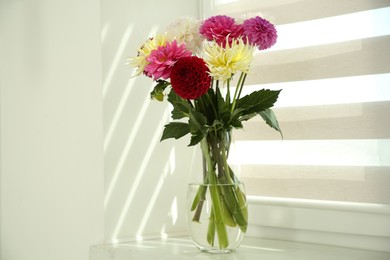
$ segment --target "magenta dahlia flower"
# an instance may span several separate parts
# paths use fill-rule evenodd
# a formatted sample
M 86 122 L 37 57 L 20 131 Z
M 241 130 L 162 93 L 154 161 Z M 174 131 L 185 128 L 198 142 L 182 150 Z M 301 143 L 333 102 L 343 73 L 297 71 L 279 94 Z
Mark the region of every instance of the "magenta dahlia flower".
M 277 32 L 275 26 L 267 20 L 257 16 L 256 17 L 245 20 L 242 25 L 243 29 L 243 40 L 248 40 L 250 44 L 257 46 L 261 50 L 267 49 L 276 43 L 277 37 Z
M 219 45 L 226 46 L 226 40 L 228 39 L 229 44 L 231 44 L 232 40 L 238 38 L 242 36 L 243 30 L 242 26 L 235 22 L 234 18 L 224 15 L 216 15 L 218 16 L 213 16 L 205 20 L 201 25 L 199 31 L 206 39 L 210 41 L 215 40 Z
M 148 65 L 145 66 L 144 71 L 145 75 L 149 77 L 153 77 L 154 80 L 161 79 L 159 78 L 166 79 L 170 77 L 170 75 L 172 66 L 176 63 L 177 60 L 184 57 L 188 57 L 192 55 L 191 51 L 187 50 L 185 44 L 177 44 L 176 40 L 172 41 L 164 46 L 160 46 L 156 49 L 151 51 L 150 55 L 147 58 Z
M 204 60 L 196 56 L 190 57 L 185 57 L 178 60 L 172 68 L 171 74 L 170 78 L 172 87 L 176 94 L 185 99 L 195 99 L 201 96 L 207 92 L 211 85 L 211 78 L 209 74 L 209 70 Z

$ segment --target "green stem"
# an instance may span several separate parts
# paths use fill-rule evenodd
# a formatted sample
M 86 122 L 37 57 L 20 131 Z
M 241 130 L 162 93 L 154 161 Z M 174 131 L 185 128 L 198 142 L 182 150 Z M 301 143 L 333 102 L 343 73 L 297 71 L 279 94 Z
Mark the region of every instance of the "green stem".
M 207 181 L 205 179 L 205 183 L 204 185 L 200 185 L 191 206 L 191 211 L 194 211 L 196 208 L 192 221 L 196 222 L 200 222 L 200 218 L 204 202 L 206 199 L 205 197 L 207 189 L 207 184 L 206 186 Z
M 226 102 L 228 107 L 230 107 L 230 101 L 231 103 L 230 96 L 230 79 L 228 79 L 227 82 L 227 91 L 225 101 Z
M 247 76 L 247 74 L 245 73 L 241 82 L 240 90 L 238 94 L 237 99 L 239 99 L 241 95 L 242 90 Z
M 207 175 L 207 169 L 205 161 L 205 159 L 202 155 L 203 175 L 203 183 L 204 185 L 199 186 L 197 193 L 194 199 L 191 207 L 191 211 L 194 211 L 196 208 L 192 221 L 196 222 L 200 222 L 200 218 L 204 203 L 207 189 L 208 180 Z
M 244 73 L 242 72 L 240 76 L 239 80 L 237 84 L 237 86 L 235 90 L 235 95 L 234 93 L 233 101 L 231 109 L 231 114 L 234 110 L 235 106 L 237 98 L 237 97 L 239 90 L 239 86 L 241 86 L 241 83 L 243 76 Z
M 240 97 L 244 84 L 246 77 L 247 74 L 242 72 L 240 76 L 239 81 L 238 81 L 234 96 L 233 101 L 233 103 L 231 108 L 231 112 L 232 114 L 234 110 L 236 105 L 236 102 Z
M 215 132 L 210 132 L 207 138 L 207 141 L 210 146 L 211 149 L 210 149 L 215 162 L 218 167 L 217 166 L 218 174 L 218 178 L 220 178 L 225 174 L 221 160 L 220 151 L 218 147 L 218 143 L 222 142 L 219 139 L 219 135 L 217 135 L 218 131 L 213 131 Z
M 229 184 L 221 187 L 221 192 L 225 202 L 230 211 L 225 214 L 225 219 L 229 220 L 231 215 L 235 221 L 240 227 L 243 232 L 246 232 L 247 226 L 247 209 L 245 197 L 238 185 L 235 185 L 234 181 L 235 177 L 233 172 L 230 168 L 227 162 L 227 149 L 226 144 L 230 142 L 230 140 L 225 140 L 226 136 L 224 131 L 219 131 L 214 138 L 210 138 L 219 141 L 219 146 L 216 146 L 211 140 L 209 141 L 213 143 L 214 157 L 217 161 L 220 179 L 223 184 Z
M 214 215 L 213 222 L 208 223 L 214 225 L 215 225 L 215 230 L 217 234 L 219 243 L 219 249 L 227 248 L 229 244 L 226 227 L 224 221 L 223 215 L 223 211 L 219 194 L 218 186 L 216 184 L 218 183 L 216 177 L 210 153 L 206 137 L 201 142 L 202 151 L 205 157 L 208 168 L 208 178 L 211 185 L 209 186 L 210 194 L 212 202 L 212 207 Z M 210 229 L 209 229 L 207 237 L 212 236 Z
M 229 149 L 230 148 L 225 145 L 230 143 L 230 134 L 229 132 L 225 133 L 225 131 L 221 131 L 220 133 L 220 137 L 221 141 L 219 147 L 220 145 L 220 152 L 222 160 L 224 170 L 227 181 L 227 184 L 233 184 L 233 182 L 230 176 L 230 168 L 227 162 L 227 156 Z M 229 136 L 227 137 L 224 135 L 228 134 Z M 229 140 L 224 140 L 227 138 L 229 138 Z
M 208 229 L 207 235 L 207 239 L 208 243 L 212 246 L 214 246 L 215 234 L 215 227 L 214 214 L 214 210 L 215 209 L 211 208 L 210 213 Z
M 206 93 L 206 94 L 201 97 L 201 98 L 205 97 L 208 99 L 203 101 L 207 102 L 210 106 L 211 106 L 214 113 L 214 118 L 217 119 L 219 118 L 219 113 L 218 113 L 216 108 L 214 104 L 215 102 L 213 101 L 208 93 Z M 217 89 L 218 87 L 218 83 L 216 87 Z

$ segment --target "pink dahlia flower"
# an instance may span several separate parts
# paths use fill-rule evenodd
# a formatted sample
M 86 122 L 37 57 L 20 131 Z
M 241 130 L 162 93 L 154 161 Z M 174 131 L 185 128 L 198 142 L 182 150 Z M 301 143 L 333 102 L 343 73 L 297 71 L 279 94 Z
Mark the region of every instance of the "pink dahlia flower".
M 277 32 L 275 26 L 267 20 L 257 16 L 256 17 L 245 20 L 242 25 L 243 29 L 244 40 L 248 40 L 250 44 L 257 46 L 261 50 L 267 49 L 276 43 L 277 37 Z
M 226 46 L 226 40 L 228 39 L 229 44 L 231 44 L 232 40 L 238 38 L 242 36 L 243 29 L 241 25 L 237 24 L 233 18 L 228 16 L 222 15 L 216 15 L 218 16 L 213 16 L 205 20 L 201 25 L 199 31 L 206 39 L 210 41 L 215 40 L 219 45 Z
M 164 46 L 160 46 L 156 49 L 151 51 L 150 55 L 147 57 L 147 61 L 149 64 L 145 66 L 144 71 L 145 75 L 149 77 L 153 77 L 154 81 L 161 78 L 166 79 L 170 77 L 171 70 L 172 66 L 176 63 L 176 61 L 183 57 L 187 57 L 192 55 L 191 51 L 187 50 L 185 44 L 177 44 L 176 39 L 172 42 L 168 43 Z
M 185 99 L 195 99 L 201 96 L 207 92 L 211 85 L 211 78 L 209 74 L 209 70 L 204 60 L 196 56 L 186 57 L 182 58 L 176 62 L 172 69 L 170 78 L 172 87 L 176 94 Z

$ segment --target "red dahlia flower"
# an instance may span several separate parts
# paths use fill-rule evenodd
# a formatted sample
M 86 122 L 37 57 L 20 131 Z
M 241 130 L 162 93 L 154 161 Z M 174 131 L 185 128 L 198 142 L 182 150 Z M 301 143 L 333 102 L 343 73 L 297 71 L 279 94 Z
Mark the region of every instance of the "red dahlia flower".
M 210 41 L 215 40 L 219 45 L 226 46 L 226 42 L 227 36 L 230 45 L 232 40 L 241 37 L 243 30 L 241 25 L 235 23 L 234 18 L 224 15 L 216 15 L 218 16 L 213 16 L 205 20 L 201 25 L 199 31 L 206 39 Z
M 277 32 L 273 24 L 266 20 L 258 16 L 248 19 L 244 21 L 242 26 L 244 31 L 243 33 L 244 35 L 243 39 L 246 40 L 246 36 L 250 44 L 255 45 L 261 50 L 267 49 L 276 43 L 277 37 Z
M 210 87 L 211 83 L 211 78 L 209 75 L 209 70 L 204 60 L 195 56 L 190 57 L 185 57 L 178 60 L 172 68 L 170 78 L 172 87 L 176 94 L 185 99 L 195 99 L 201 96 L 207 92 Z

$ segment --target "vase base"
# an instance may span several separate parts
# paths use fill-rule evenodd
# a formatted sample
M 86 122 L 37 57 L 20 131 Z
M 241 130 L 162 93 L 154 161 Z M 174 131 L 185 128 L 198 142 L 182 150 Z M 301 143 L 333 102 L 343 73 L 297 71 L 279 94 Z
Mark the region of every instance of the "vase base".
M 235 251 L 235 249 L 212 249 L 202 248 L 198 247 L 201 252 L 213 254 L 227 254 Z

